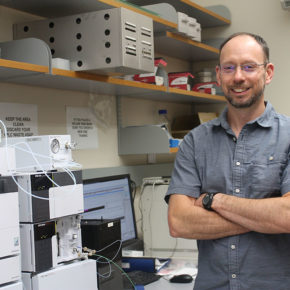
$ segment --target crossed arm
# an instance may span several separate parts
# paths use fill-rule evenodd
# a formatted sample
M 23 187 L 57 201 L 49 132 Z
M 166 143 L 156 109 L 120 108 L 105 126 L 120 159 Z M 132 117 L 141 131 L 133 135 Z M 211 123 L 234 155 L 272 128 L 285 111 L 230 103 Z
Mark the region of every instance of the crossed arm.
M 202 199 L 204 195 L 202 195 L 197 199 L 187 196 L 179 194 L 175 194 L 171 196 L 169 201 L 168 218 L 170 233 L 173 237 L 177 237 L 197 239 L 215 239 L 248 232 L 253 231 L 264 233 L 290 233 L 290 191 L 282 197 L 259 199 L 251 199 L 241 198 L 220 193 L 216 194 L 213 200 L 212 207 L 213 211 L 208 211 L 203 208 L 202 203 Z

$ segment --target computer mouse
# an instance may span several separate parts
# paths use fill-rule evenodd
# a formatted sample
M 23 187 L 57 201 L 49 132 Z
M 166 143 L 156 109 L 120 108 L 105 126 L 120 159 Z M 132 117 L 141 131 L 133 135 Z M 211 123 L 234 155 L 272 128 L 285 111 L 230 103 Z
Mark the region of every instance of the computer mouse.
M 172 283 L 189 283 L 193 281 L 193 279 L 191 275 L 187 274 L 179 274 L 181 275 L 176 275 L 172 277 L 169 281 Z

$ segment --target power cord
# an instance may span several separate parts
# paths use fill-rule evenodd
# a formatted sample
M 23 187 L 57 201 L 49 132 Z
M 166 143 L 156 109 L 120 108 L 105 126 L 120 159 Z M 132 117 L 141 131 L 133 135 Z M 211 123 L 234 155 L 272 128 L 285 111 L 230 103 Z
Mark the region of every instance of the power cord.
M 137 187 L 135 181 L 131 180 L 130 181 L 130 186 L 132 194 L 133 202 L 134 202 L 136 195 L 136 189 Z

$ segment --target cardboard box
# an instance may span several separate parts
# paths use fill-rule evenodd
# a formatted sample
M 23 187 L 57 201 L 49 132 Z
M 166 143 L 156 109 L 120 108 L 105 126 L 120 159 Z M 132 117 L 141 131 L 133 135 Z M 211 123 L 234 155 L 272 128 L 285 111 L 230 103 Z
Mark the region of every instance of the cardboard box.
M 167 85 L 167 80 L 166 82 L 167 76 L 166 72 L 164 68 L 167 64 L 167 62 L 162 58 L 156 58 L 154 61 L 154 72 L 151 73 L 137 74 L 133 76 L 133 80 L 141 82 L 153 84 L 158 85 Z
M 198 83 L 193 86 L 192 90 L 195 91 L 204 93 L 213 94 L 215 95 L 217 91 L 218 86 L 217 82 L 206 82 L 204 83 Z
M 177 12 L 177 29 L 179 33 L 184 35 L 188 35 L 188 26 L 189 18 L 187 14 L 181 12 Z
M 201 39 L 201 30 L 200 23 L 197 22 L 195 18 L 192 17 L 188 17 L 188 31 L 187 35 L 192 39 L 197 41 Z
M 217 117 L 218 117 L 218 113 L 214 112 L 200 112 L 190 115 L 189 115 L 177 117 L 173 120 L 172 125 L 172 130 L 171 130 L 173 138 L 182 138 L 191 130 L 199 125 L 203 123 L 211 120 Z
M 171 72 L 173 73 L 168 73 L 169 87 L 173 87 L 186 90 L 191 90 L 191 88 L 193 84 L 193 80 L 194 76 L 191 73 L 187 72 Z
M 201 42 L 201 27 L 200 23 L 197 22 L 194 28 L 194 31 L 191 33 L 195 35 L 193 37 L 192 35 L 192 40 L 199 42 Z
M 186 37 L 188 37 L 195 41 L 201 42 L 201 27 L 200 23 L 197 22 L 195 18 L 191 17 L 186 14 L 181 12 L 177 12 L 177 33 L 178 33 Z

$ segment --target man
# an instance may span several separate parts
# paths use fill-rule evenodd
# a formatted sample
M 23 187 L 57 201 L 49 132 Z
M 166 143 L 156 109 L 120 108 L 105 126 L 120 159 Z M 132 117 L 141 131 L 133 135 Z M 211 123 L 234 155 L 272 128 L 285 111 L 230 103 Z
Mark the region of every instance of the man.
M 230 289 L 275 290 L 290 289 L 290 134 L 290 118 L 277 114 L 269 102 L 264 102 L 264 87 L 272 81 L 274 66 L 269 61 L 269 50 L 265 41 L 259 36 L 248 33 L 236 33 L 229 38 L 221 45 L 219 63 L 216 69 L 217 82 L 224 92 L 228 106 L 220 117 L 193 129 L 184 139 L 177 155 L 170 185 L 165 199 L 169 204 L 168 219 L 171 236 L 198 240 L 199 257 L 198 262 L 198 275 L 195 282 L 195 290 L 226 290 Z

